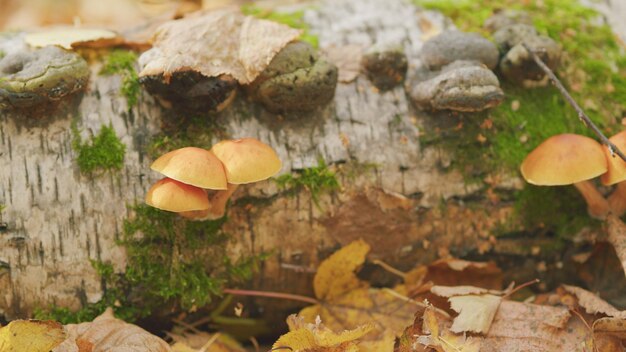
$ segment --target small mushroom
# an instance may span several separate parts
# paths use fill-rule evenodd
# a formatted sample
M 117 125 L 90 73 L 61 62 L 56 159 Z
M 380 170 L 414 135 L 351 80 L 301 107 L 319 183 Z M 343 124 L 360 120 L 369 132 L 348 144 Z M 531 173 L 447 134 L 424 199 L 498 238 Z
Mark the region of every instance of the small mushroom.
M 361 62 L 364 72 L 372 83 L 379 89 L 384 91 L 392 88 L 403 82 L 405 78 L 408 65 L 407 57 L 402 49 L 381 50 L 375 50 L 364 55 Z
M 490 69 L 494 69 L 498 62 L 498 50 L 494 44 L 477 33 L 469 33 L 454 30 L 450 31 L 445 31 L 425 42 L 421 50 L 421 58 L 423 63 L 431 70 L 437 70 L 457 60 L 464 60 L 481 62 Z
M 85 60 L 78 54 L 53 46 L 49 46 L 33 50 L 26 49 L 9 53 L 0 59 L 0 109 L 28 109 L 48 103 L 55 103 L 67 96 L 86 88 L 90 73 L 89 68 Z
M 535 28 L 530 25 L 524 24 L 514 24 L 502 28 L 494 34 L 494 39 L 502 56 L 499 65 L 499 69 L 506 78 L 513 81 L 523 82 L 528 80 L 533 81 L 541 80 L 545 75 L 544 71 L 536 64 L 528 51 L 523 47 L 522 42 L 531 48 L 536 51 L 540 58 L 553 70 L 557 67 L 560 59 L 561 49 L 555 41 L 546 36 L 538 34 Z
M 410 95 L 414 103 L 420 108 L 438 110 L 451 110 L 468 112 L 485 110 L 501 103 L 504 98 L 504 94 L 500 87 L 499 82 L 495 74 L 484 66 L 475 62 L 465 61 L 457 61 L 444 67 L 441 72 L 416 73 L 415 77 L 409 85 Z
M 609 205 L 604 197 L 589 180 L 601 175 L 607 171 L 607 161 L 602 146 L 596 141 L 588 137 L 574 134 L 560 134 L 547 139 L 537 147 L 526 157 L 521 166 L 521 173 L 525 180 L 531 184 L 544 186 L 567 185 L 574 185 L 587 202 L 589 215 L 597 219 L 605 219 L 610 210 Z
M 612 213 L 620 217 L 626 210 L 626 163 L 620 157 L 611 155 L 611 153 L 605 145 L 604 150 L 608 164 L 608 171 L 600 177 L 602 184 L 607 186 L 617 184 L 616 188 L 608 198 L 608 202 Z M 626 131 L 623 131 L 610 138 L 610 141 L 622 151 L 626 150 Z
M 206 191 L 200 188 L 177 181 L 166 177 L 154 184 L 147 193 L 145 201 L 149 205 L 159 209 L 174 212 L 180 212 L 204 210 L 209 208 L 209 203 Z
M 139 80 L 149 93 L 156 96 L 164 107 L 175 107 L 186 111 L 199 112 L 220 112 L 230 105 L 236 96 L 237 87 L 237 83 L 230 75 L 223 75 L 216 77 L 207 77 L 198 72 L 192 71 L 179 71 L 166 78 L 162 74 L 143 76 Z
M 151 169 L 160 173 L 172 179 L 204 189 L 221 190 L 227 189 L 227 182 L 224 168 L 220 160 L 210 151 L 201 148 L 191 147 L 184 147 L 165 154 L 160 157 L 152 163 Z
M 249 85 L 247 90 L 252 98 L 264 105 L 267 110 L 274 112 L 299 111 L 310 111 L 331 101 L 334 96 L 338 78 L 338 70 L 335 65 L 318 57 L 317 53 L 310 44 L 303 42 L 293 42 L 284 47 L 272 60 L 267 68 Z
M 212 218 L 218 218 L 224 215 L 227 202 L 238 187 L 239 185 L 257 182 L 267 179 L 277 173 L 281 169 L 282 164 L 275 151 L 269 146 L 253 138 L 241 138 L 243 139 L 228 140 L 222 141 L 213 146 L 211 150 L 223 164 L 226 171 L 226 175 L 228 182 L 228 189 L 224 191 L 218 191 L 215 196 L 210 199 L 212 204 L 209 216 Z

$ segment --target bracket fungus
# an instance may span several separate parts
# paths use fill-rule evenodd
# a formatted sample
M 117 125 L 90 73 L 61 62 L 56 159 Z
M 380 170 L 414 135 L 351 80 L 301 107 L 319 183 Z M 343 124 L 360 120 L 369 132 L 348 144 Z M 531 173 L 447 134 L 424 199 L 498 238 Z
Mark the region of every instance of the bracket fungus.
M 175 150 L 163 155 L 153 162 L 150 168 L 168 177 L 156 183 L 148 192 L 146 198 L 146 203 L 160 209 L 176 212 L 183 217 L 193 220 L 214 220 L 224 216 L 227 202 L 240 184 L 252 183 L 264 180 L 276 174 L 283 165 L 273 149 L 267 145 L 253 138 L 243 138 L 241 139 L 220 141 L 210 150 L 193 147 L 187 147 Z M 187 199 L 189 204 L 183 204 Z M 210 196 L 208 192 L 213 192 Z
M 408 67 L 408 60 L 402 48 L 396 48 L 384 50 L 379 50 L 375 48 L 363 55 L 361 62 L 363 70 L 374 86 L 383 91 L 388 90 L 400 84 L 404 81 Z
M 139 75 L 141 83 L 145 85 L 149 92 L 177 106 L 184 107 L 189 106 L 212 111 L 221 111 L 233 100 L 237 84 L 249 84 L 266 68 L 274 56 L 286 45 L 297 38 L 302 32 L 281 24 L 244 15 L 238 11 L 231 8 L 192 14 L 181 19 L 165 22 L 157 29 L 153 39 L 153 47 L 140 56 L 139 62 L 142 69 Z
M 608 166 L 608 171 L 600 177 L 603 185 L 610 185 L 617 184 L 616 188 L 608 198 L 609 205 L 613 214 L 620 216 L 626 211 L 626 163 L 619 157 L 611 155 L 609 150 L 606 146 L 603 148 L 606 155 Z M 609 139 L 615 146 L 621 150 L 626 150 L 626 131 L 622 131 Z
M 248 87 L 248 91 L 253 98 L 265 106 L 271 112 L 297 111 L 310 111 L 331 101 L 334 95 L 338 79 L 338 68 L 333 64 L 321 58 L 310 44 L 303 42 L 292 42 L 280 51 L 273 59 L 265 70 Z
M 499 105 L 504 98 L 504 94 L 500 87 L 498 79 L 494 73 L 483 65 L 473 61 L 456 61 L 444 67 L 440 72 L 432 72 L 428 71 L 416 72 L 408 87 L 412 100 L 419 108 L 438 110 L 451 110 L 467 112 L 480 111 Z
M 48 103 L 55 103 L 60 101 L 64 98 L 85 88 L 89 79 L 90 72 L 86 61 L 78 54 L 53 46 L 33 50 L 26 49 L 9 53 L 0 59 L 0 109 L 28 109 Z
M 529 153 L 521 165 L 521 173 L 525 180 L 531 184 L 543 186 L 574 185 L 587 202 L 589 214 L 594 218 L 603 219 L 607 216 L 610 210 L 608 202 L 604 197 L 589 180 L 601 175 L 607 171 L 607 162 L 602 146 L 595 140 L 585 136 L 573 134 L 559 134 L 547 139 Z

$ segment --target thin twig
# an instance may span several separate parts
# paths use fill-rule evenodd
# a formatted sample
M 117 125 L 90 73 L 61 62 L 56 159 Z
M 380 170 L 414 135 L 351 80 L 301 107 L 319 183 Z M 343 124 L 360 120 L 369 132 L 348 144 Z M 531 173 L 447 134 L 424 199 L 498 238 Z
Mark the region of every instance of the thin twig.
M 224 289 L 223 292 L 229 294 L 242 296 L 265 297 L 298 301 L 304 302 L 312 304 L 319 304 L 320 302 L 313 298 L 305 296 L 300 295 L 277 292 L 265 291 L 245 290 L 235 289 Z
M 544 71 L 567 101 L 576 111 L 580 120 L 597 135 L 598 138 L 608 147 L 609 151 L 614 158 L 615 153 L 626 162 L 626 156 L 611 142 L 609 140 L 591 120 L 584 112 L 580 106 L 576 102 L 559 80 L 553 72 L 542 60 L 537 54 L 537 52 L 524 43 L 522 43 L 523 47 L 528 51 L 533 59 L 540 68 Z

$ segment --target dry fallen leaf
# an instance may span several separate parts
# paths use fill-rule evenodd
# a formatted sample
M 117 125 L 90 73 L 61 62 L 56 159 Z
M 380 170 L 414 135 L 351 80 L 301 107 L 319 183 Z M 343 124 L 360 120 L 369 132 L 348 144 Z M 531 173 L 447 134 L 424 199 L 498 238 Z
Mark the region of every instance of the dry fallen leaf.
M 27 44 L 33 47 L 44 47 L 50 45 L 55 45 L 60 46 L 66 49 L 70 49 L 82 46 L 97 47 L 109 46 L 121 43 L 122 39 L 114 32 L 103 29 L 78 28 L 72 27 L 56 27 L 26 34 L 24 39 Z
M 364 241 L 358 240 L 347 245 L 322 262 L 315 276 L 313 284 L 315 293 L 320 303 L 303 309 L 299 315 L 310 323 L 314 323 L 318 315 L 329 329 L 336 331 L 356 329 L 364 323 L 371 323 L 374 327 L 373 332 L 363 340 L 373 342 L 359 345 L 359 351 L 393 351 L 393 344 L 390 335 L 398 336 L 413 320 L 413 316 L 416 309 L 416 302 L 405 298 L 390 290 L 370 288 L 368 283 L 358 279 L 355 272 L 363 263 L 370 248 Z
M 562 285 L 566 291 L 576 296 L 578 300 L 578 304 L 585 309 L 588 314 L 604 314 L 613 317 L 626 319 L 626 311 L 620 311 L 610 304 L 593 293 L 579 287 L 567 285 Z
M 53 352 L 104 352 L 109 351 L 132 352 L 170 352 L 171 348 L 166 342 L 135 325 L 127 323 L 114 317 L 112 309 L 108 308 L 104 313 L 96 318 L 91 322 L 76 324 L 69 324 L 65 326 L 68 336 L 66 340 L 60 345 L 51 351 Z
M 361 338 L 372 330 L 373 326 L 368 324 L 360 326 L 351 330 L 346 330 L 336 333 L 322 324 L 320 319 L 318 318 L 315 323 L 306 323 L 302 317 L 291 315 L 287 320 L 290 330 L 287 334 L 282 335 L 273 345 L 273 349 L 283 348 L 296 352 L 300 351 L 315 352 L 330 352 L 349 351 L 358 352 L 359 350 L 356 341 Z
M 442 352 L 479 352 L 480 340 L 471 337 L 467 337 L 463 334 L 458 334 L 451 333 L 447 328 L 442 330 L 440 324 L 445 326 L 445 318 L 438 315 L 433 307 L 429 307 L 424 311 L 423 320 L 422 334 L 416 336 L 416 342 L 420 344 Z
M 486 333 L 488 332 L 500 304 L 502 297 L 490 294 L 483 295 L 473 295 L 457 296 L 449 298 L 451 308 L 459 314 L 454 320 L 452 325 L 450 331 L 457 333 L 465 332 Z
M 153 39 L 153 48 L 142 54 L 139 61 L 143 68 L 139 76 L 158 75 L 163 74 L 166 78 L 176 71 L 195 70 L 208 77 L 215 77 L 223 74 L 230 75 L 243 84 L 250 83 L 265 69 L 272 59 L 285 45 L 299 36 L 301 31 L 270 21 L 242 15 L 237 9 L 222 9 L 194 14 L 179 20 L 169 21 L 158 27 Z
M 0 329 L 0 352 L 48 352 L 60 344 L 66 337 L 66 333 L 61 324 L 53 321 L 21 320 L 15 320 Z

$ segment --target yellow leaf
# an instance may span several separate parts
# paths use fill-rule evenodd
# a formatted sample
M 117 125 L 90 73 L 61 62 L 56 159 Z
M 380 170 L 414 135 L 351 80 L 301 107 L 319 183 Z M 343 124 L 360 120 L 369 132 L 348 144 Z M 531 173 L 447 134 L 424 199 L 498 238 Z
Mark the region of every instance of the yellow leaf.
M 284 348 L 288 348 L 294 352 L 301 351 L 314 351 L 318 352 L 343 351 L 359 351 L 355 341 L 359 339 L 372 330 L 372 325 L 363 325 L 351 330 L 345 330 L 337 334 L 323 325 L 318 318 L 315 324 L 307 323 L 300 317 L 290 315 L 287 320 L 291 331 L 279 338 L 273 346 L 273 349 Z
M 316 297 L 320 299 L 331 300 L 348 292 L 355 289 L 368 286 L 357 278 L 355 271 L 364 263 L 366 255 L 370 251 L 370 246 L 362 240 L 358 240 L 353 242 L 342 248 L 321 263 L 315 276 L 313 284 Z
M 39 321 L 33 320 L 29 321 L 21 320 L 11 321 L 7 326 L 0 328 L 0 352 L 21 352 L 25 351 L 32 352 L 48 352 L 65 340 L 66 334 L 62 325 L 56 322 L 48 321 Z
M 360 240 L 351 243 L 338 251 L 321 263 L 314 279 L 314 289 L 320 304 L 305 308 L 299 313 L 306 321 L 312 323 L 319 316 L 326 326 L 335 331 L 355 329 L 365 322 L 371 323 L 374 327 L 374 332 L 366 337 L 363 341 L 370 341 L 380 351 L 390 350 L 393 346 L 393 340 L 389 336 L 399 336 L 407 325 L 413 321 L 415 309 L 417 303 L 409 299 L 405 299 L 390 290 L 370 288 L 368 283 L 358 279 L 355 272 L 364 262 L 370 247 L 365 241 Z M 359 351 L 369 351 L 367 342 Z

